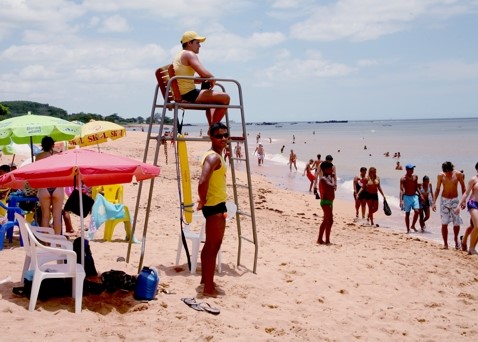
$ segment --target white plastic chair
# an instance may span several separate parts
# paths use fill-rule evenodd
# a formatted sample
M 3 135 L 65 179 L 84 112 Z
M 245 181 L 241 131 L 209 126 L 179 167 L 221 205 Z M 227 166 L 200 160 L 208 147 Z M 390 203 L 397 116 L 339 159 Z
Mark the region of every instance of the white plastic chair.
M 18 214 L 17 218 L 24 241 L 24 246 L 26 251 L 29 249 L 31 260 L 30 269 L 34 271 L 29 306 L 29 311 L 34 311 L 36 304 L 41 283 L 44 279 L 51 278 L 72 278 L 72 295 L 75 299 L 75 313 L 80 313 L 82 304 L 83 283 L 86 275 L 83 266 L 77 263 L 77 257 L 75 251 L 58 248 L 45 246 L 41 244 L 35 236 L 28 223 Z M 49 263 L 40 263 L 39 256 L 43 253 L 47 253 L 56 254 L 67 262 L 63 264 Z
M 49 227 L 41 227 L 28 225 L 34 234 L 40 242 L 50 243 L 51 246 L 70 250 L 73 250 L 73 245 L 64 235 L 55 235 L 53 229 Z M 37 258 L 40 264 L 52 261 L 63 262 L 66 256 L 48 252 L 39 252 L 37 254 Z M 30 240 L 27 239 L 23 246 L 26 253 L 25 257 L 24 266 L 22 271 L 21 282 L 23 282 L 28 270 L 31 269 L 31 253 Z M 16 219 L 19 225 L 23 225 L 27 224 L 26 218 L 16 213 Z
M 199 250 L 200 244 L 205 241 L 205 221 L 203 217 L 203 221 L 201 224 L 201 228 L 199 233 L 191 230 L 190 225 L 186 224 L 183 229 L 184 234 L 186 239 L 191 241 L 191 248 L 190 252 L 191 266 L 191 274 L 195 274 L 197 267 L 197 262 L 199 255 Z M 236 217 L 237 207 L 234 202 L 228 201 L 226 204 L 227 210 L 227 214 L 226 223 Z M 176 260 L 176 265 L 179 265 L 180 258 L 182 253 L 183 245 L 181 231 L 179 235 Z M 221 254 L 221 250 L 219 250 L 217 259 L 218 263 L 217 268 L 218 273 L 220 273 L 222 269 L 221 267 L 222 261 Z M 199 215 L 194 216 L 199 218 Z

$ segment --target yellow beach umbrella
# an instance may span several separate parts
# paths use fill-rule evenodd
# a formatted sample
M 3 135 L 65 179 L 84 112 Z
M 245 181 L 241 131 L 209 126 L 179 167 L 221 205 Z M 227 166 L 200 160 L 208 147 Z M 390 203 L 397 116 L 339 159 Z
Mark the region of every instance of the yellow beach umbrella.
M 97 121 L 91 120 L 91 121 L 81 126 L 81 131 L 80 135 L 69 141 L 69 147 L 79 146 L 81 147 L 95 145 L 99 145 L 100 143 L 104 143 L 110 140 L 115 140 L 126 136 L 126 129 L 122 126 L 112 122 L 106 121 Z

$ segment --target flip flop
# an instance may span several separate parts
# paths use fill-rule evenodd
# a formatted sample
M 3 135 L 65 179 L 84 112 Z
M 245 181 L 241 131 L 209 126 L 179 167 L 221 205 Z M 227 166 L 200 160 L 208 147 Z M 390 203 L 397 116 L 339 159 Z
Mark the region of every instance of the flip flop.
M 181 298 L 181 302 L 182 301 L 187 305 L 193 309 L 197 311 L 204 311 L 214 315 L 216 315 L 220 314 L 220 310 L 211 306 L 210 304 L 203 302 L 196 302 L 196 298 Z
M 198 303 L 195 298 L 181 298 L 181 302 L 182 300 L 186 305 L 190 306 L 198 304 Z
M 197 306 L 203 310 L 201 311 L 204 311 L 214 315 L 218 315 L 220 314 L 220 310 L 217 308 L 212 307 L 209 303 L 203 302 L 197 304 L 194 306 Z
M 182 301 L 187 305 L 193 309 L 197 311 L 204 311 L 202 307 L 199 306 L 200 303 L 196 302 L 196 299 L 194 298 L 181 298 L 181 302 Z

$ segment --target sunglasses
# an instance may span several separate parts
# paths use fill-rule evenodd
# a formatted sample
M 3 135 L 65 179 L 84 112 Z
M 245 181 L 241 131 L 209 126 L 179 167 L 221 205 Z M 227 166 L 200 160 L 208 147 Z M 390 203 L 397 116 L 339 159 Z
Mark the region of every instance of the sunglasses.
M 217 134 L 213 135 L 214 138 L 219 140 L 220 139 L 227 138 L 225 139 L 229 138 L 229 133 L 226 133 L 222 134 Z

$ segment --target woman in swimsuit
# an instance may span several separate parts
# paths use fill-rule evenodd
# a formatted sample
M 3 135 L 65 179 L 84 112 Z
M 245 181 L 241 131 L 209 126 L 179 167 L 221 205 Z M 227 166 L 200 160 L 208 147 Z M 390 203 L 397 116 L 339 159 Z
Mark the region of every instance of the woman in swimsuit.
M 359 209 L 361 208 L 362 219 L 365 219 L 366 195 L 365 191 L 360 193 L 360 197 L 358 194 L 367 182 L 368 180 L 366 176 L 367 168 L 361 166 L 359 175 L 354 177 L 353 185 L 354 187 L 354 191 L 353 195 L 354 195 L 356 214 L 356 218 L 360 217 L 359 216 Z
M 312 188 L 315 180 L 315 176 L 313 173 L 314 169 L 313 168 L 314 160 L 310 159 L 308 164 L 307 164 L 303 174 L 303 176 L 307 175 L 308 180 L 309 178 L 310 183 L 309 192 L 312 192 Z
M 433 189 L 428 176 L 424 176 L 422 185 L 419 188 L 419 206 L 420 204 L 419 213 L 421 230 L 424 231 L 426 227 L 425 223 L 430 217 L 430 208 L 433 203 Z
M 377 175 L 375 167 L 370 167 L 368 173 L 367 181 L 356 196 L 360 196 L 363 191 L 367 194 L 365 195 L 368 208 L 369 209 L 368 218 L 372 226 L 374 225 L 373 214 L 378 211 L 378 202 L 379 204 L 378 195 L 379 191 L 385 201 L 386 198 L 381 188 L 380 179 Z
M 42 188 L 38 189 L 38 197 L 40 202 L 42 217 L 41 222 L 41 226 L 46 227 L 50 227 L 50 214 L 52 214 L 53 222 L 53 228 L 56 234 L 61 234 L 62 223 L 61 218 L 64 199 L 64 188 Z M 43 138 L 41 143 L 43 152 L 37 154 L 36 161 L 47 158 L 56 153 L 53 149 L 55 143 L 51 137 L 47 136 Z

